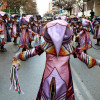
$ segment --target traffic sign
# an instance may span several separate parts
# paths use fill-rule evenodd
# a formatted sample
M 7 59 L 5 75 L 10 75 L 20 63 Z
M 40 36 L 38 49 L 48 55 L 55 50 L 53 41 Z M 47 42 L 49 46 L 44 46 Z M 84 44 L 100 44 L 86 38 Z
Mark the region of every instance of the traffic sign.
M 61 9 L 60 12 L 61 13 L 64 11 Z

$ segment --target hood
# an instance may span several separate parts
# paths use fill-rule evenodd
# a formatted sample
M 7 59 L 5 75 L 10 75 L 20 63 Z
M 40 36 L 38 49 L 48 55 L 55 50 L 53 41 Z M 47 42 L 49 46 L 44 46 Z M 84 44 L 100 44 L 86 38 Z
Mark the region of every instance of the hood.
M 53 43 L 55 47 L 57 55 L 58 56 L 60 49 L 62 44 L 66 44 L 70 42 L 71 40 L 71 32 L 69 27 L 67 26 L 69 26 L 67 22 L 62 20 L 54 20 L 56 21 L 49 22 L 46 26 L 46 28 L 44 34 L 44 38 L 46 42 Z
M 86 19 L 82 19 L 82 24 L 83 26 L 88 27 L 88 25 L 91 29 L 91 31 L 93 31 L 93 27 L 92 22 Z
M 21 19 L 21 23 L 24 24 L 26 24 L 26 26 L 29 22 L 27 18 L 26 17 L 22 17 Z
M 86 19 L 82 19 L 82 24 L 85 28 L 86 27 L 90 25 L 90 21 Z

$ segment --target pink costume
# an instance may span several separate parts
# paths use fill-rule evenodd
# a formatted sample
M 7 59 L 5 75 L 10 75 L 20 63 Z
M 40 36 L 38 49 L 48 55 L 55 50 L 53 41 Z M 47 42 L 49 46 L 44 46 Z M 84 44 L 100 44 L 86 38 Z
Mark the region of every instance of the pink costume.
M 7 23 L 2 20 L 0 24 L 0 29 L 2 29 L 2 36 L 4 37 L 1 37 L 1 41 L 0 46 L 1 46 L 7 43 L 7 32 L 5 24 L 5 23 Z
M 11 37 L 16 38 L 19 36 L 19 33 L 17 27 L 18 22 L 17 24 L 16 20 L 13 20 L 11 24 L 12 29 L 11 32 Z
M 20 38 L 19 47 L 29 49 L 29 35 L 28 22 L 26 19 L 26 17 L 23 17 L 21 20 L 22 27 L 21 28 L 21 34 Z
M 94 39 L 100 39 L 100 23 L 98 21 L 95 26 L 95 30 Z
M 79 39 L 80 48 L 83 50 L 87 50 L 90 49 L 92 45 L 92 40 L 91 42 L 89 31 L 89 27 L 91 23 L 91 22 L 85 19 L 83 19 L 82 22 L 82 26 L 83 26 L 81 30 L 83 31 L 80 31 L 79 35 L 78 33 Z
M 9 32 L 8 25 L 8 21 L 7 14 L 5 12 L 1 12 L 0 10 L 0 19 L 1 17 L 0 22 L 0 27 L 1 31 L 0 36 L 0 45 L 2 50 L 5 51 L 7 50 L 5 49 L 4 46 L 7 42 L 11 42 L 11 38 Z
M 46 63 L 44 72 L 41 83 L 40 87 L 36 100 L 74 100 L 74 93 L 72 77 L 70 66 L 70 54 L 76 54 L 79 59 L 86 63 L 89 67 L 90 68 L 94 66 L 96 62 L 96 60 L 95 59 L 91 57 L 86 54 L 82 53 L 80 49 L 77 49 L 77 50 L 71 46 L 70 41 L 71 43 L 71 32 L 68 23 L 64 21 L 60 20 L 57 20 L 50 22 L 47 24 L 44 32 L 44 36 L 45 42 L 39 46 L 36 46 L 35 49 L 30 50 L 22 52 L 17 55 L 17 59 L 18 58 L 22 60 L 25 60 L 38 54 L 41 55 L 44 50 L 46 53 Z
M 4 34 L 2 28 L 2 23 L 3 21 L 0 17 L 0 46 L 4 45 L 6 42 L 4 40 Z
M 34 21 L 32 19 L 32 22 L 30 17 L 29 28 L 29 30 L 30 42 L 33 41 L 34 41 L 34 37 L 36 32 L 36 26 Z
M 34 17 L 31 16 L 33 15 L 29 15 L 25 16 L 27 17 L 29 23 L 28 27 L 29 33 L 29 39 L 30 43 L 32 41 L 34 41 L 34 30 L 33 32 L 34 28 L 34 24 L 33 21 L 29 20 Z M 31 25 L 31 23 L 32 23 L 32 24 Z

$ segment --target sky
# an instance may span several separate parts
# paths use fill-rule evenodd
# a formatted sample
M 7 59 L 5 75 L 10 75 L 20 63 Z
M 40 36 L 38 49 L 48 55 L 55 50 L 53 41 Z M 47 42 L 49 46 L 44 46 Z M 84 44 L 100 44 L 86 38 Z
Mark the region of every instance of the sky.
M 49 2 L 52 0 L 36 0 L 37 4 L 38 11 L 41 16 L 43 16 L 44 13 L 47 12 L 48 8 L 49 10 Z

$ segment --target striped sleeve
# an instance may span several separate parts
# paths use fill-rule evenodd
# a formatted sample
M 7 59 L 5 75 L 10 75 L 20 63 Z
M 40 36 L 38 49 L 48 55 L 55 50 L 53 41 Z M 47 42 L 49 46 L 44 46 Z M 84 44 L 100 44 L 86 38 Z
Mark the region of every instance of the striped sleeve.
M 90 68 L 94 67 L 96 63 L 96 59 L 95 59 L 92 57 L 82 52 L 79 56 L 78 54 L 78 58 L 88 66 L 88 68 Z
M 19 59 L 23 61 L 27 60 L 27 59 L 37 55 L 41 55 L 44 51 L 42 50 L 40 44 L 39 46 L 35 46 L 35 48 L 30 50 L 24 51 L 19 54 Z

